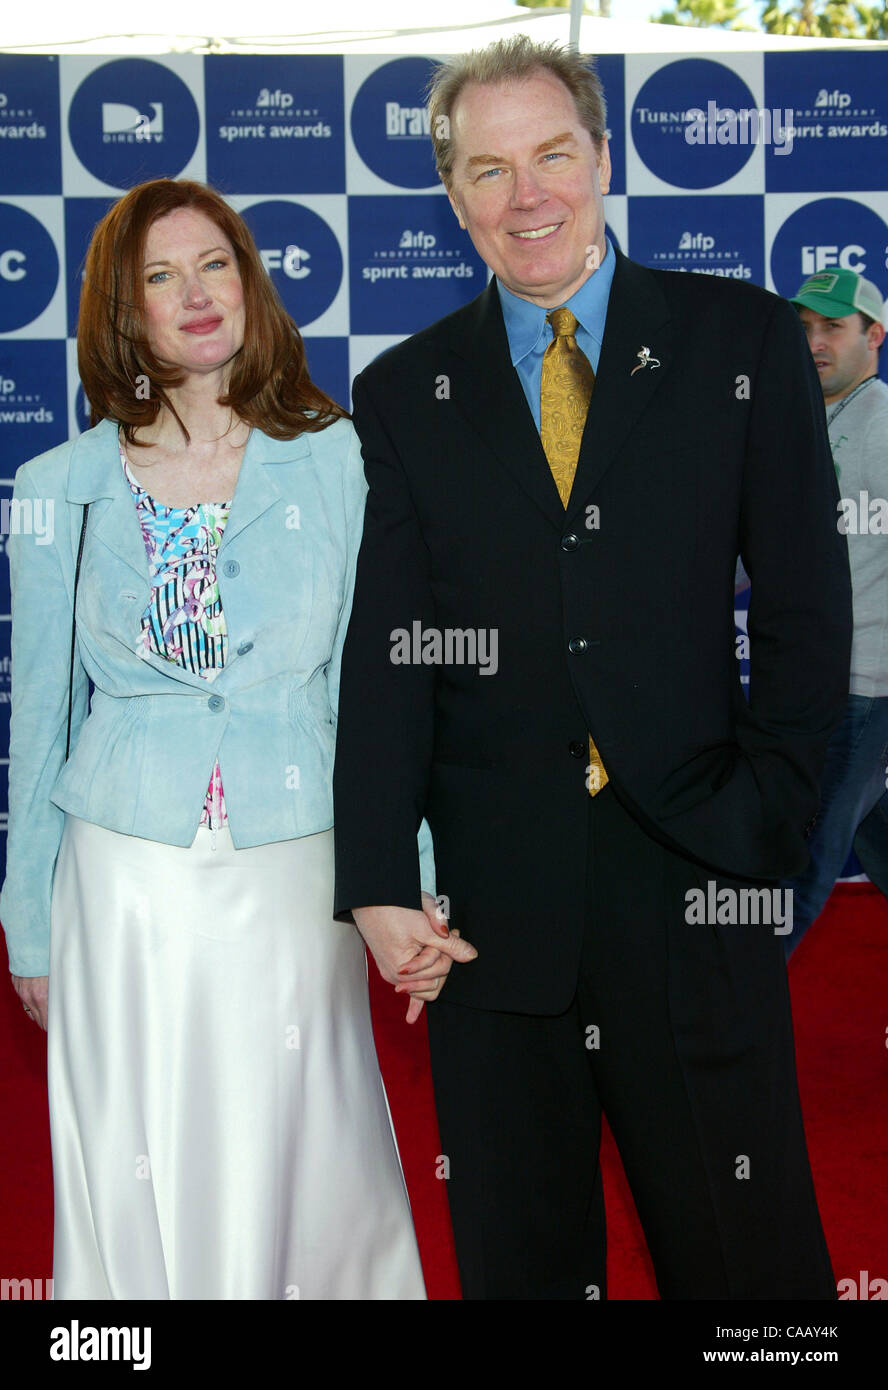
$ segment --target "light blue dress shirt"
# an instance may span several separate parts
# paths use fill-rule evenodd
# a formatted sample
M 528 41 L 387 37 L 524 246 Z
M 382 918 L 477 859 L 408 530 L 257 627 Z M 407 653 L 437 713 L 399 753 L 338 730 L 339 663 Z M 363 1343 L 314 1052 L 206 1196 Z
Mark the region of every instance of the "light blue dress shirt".
M 529 404 L 537 430 L 540 431 L 540 392 L 543 355 L 553 337 L 551 326 L 546 321 L 547 310 L 513 294 L 496 278 L 504 318 L 512 363 L 517 372 Z M 615 254 L 609 239 L 605 238 L 605 255 L 600 266 L 564 304 L 579 321 L 576 336 L 578 346 L 597 373 L 610 292 L 615 266 Z

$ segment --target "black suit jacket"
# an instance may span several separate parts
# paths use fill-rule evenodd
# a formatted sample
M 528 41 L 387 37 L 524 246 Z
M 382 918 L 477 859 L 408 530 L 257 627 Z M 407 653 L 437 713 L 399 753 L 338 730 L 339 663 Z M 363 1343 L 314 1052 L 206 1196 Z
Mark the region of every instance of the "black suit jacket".
M 370 489 L 352 615 L 342 664 L 335 784 L 336 915 L 370 904 L 420 905 L 416 829 L 425 814 L 434 838 L 438 891 L 450 899 L 451 923 L 479 948 L 479 960 L 452 970 L 446 989 L 452 1002 L 534 1013 L 560 1012 L 573 997 L 583 928 L 588 800 L 585 782 L 587 730 L 595 737 L 616 794 L 649 833 L 716 872 L 774 881 L 806 866 L 805 831 L 816 811 L 823 756 L 848 692 L 851 614 L 847 545 L 836 526 L 838 490 L 826 431 L 821 389 L 796 312 L 787 302 L 759 288 L 701 275 L 649 270 L 618 253 L 599 365 L 569 506 L 563 509 L 510 354 L 496 287 L 378 358 L 354 382 L 354 411 Z M 393 633 L 427 629 L 496 629 L 498 668 L 392 662 Z M 738 552 L 750 576 L 751 700 L 743 697 L 735 648 L 733 581 Z M 643 345 L 660 363 L 632 374 Z

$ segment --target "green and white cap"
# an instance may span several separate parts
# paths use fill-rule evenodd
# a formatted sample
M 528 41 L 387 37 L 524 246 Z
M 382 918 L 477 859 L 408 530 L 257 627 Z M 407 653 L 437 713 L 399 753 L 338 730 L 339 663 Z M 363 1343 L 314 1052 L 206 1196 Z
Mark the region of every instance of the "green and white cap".
M 806 307 L 826 317 L 833 318 L 843 317 L 858 311 L 879 323 L 883 323 L 884 301 L 877 287 L 873 282 L 850 270 L 837 269 L 817 273 L 806 279 L 790 302 L 798 306 Z

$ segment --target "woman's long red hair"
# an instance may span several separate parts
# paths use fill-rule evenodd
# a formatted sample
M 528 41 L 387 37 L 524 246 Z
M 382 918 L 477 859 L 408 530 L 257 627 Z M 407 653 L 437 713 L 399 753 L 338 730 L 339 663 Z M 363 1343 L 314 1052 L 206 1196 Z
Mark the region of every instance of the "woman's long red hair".
M 169 400 L 168 390 L 183 383 L 183 370 L 158 361 L 148 345 L 145 328 L 143 264 L 147 231 L 157 219 L 180 208 L 193 208 L 207 216 L 226 235 L 236 254 L 244 292 L 245 344 L 231 363 L 227 394 L 219 398 L 240 419 L 277 439 L 291 439 L 306 431 L 318 431 L 349 413 L 310 380 L 303 341 L 297 326 L 282 305 L 245 222 L 214 189 L 192 180 L 155 179 L 130 189 L 96 226 L 86 257 L 77 334 L 79 375 L 91 409 L 91 425 L 107 417 L 119 422 L 130 445 L 136 429 L 153 423 L 164 405 L 173 413 L 188 440 L 188 433 Z

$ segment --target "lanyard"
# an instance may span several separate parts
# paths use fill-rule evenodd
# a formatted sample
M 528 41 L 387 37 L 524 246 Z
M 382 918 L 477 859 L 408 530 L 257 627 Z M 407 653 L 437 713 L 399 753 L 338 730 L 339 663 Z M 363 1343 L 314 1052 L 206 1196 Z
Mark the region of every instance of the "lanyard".
M 829 429 L 843 409 L 862 391 L 874 381 L 879 379 L 875 375 L 867 378 L 839 402 L 827 419 L 827 425 Z

